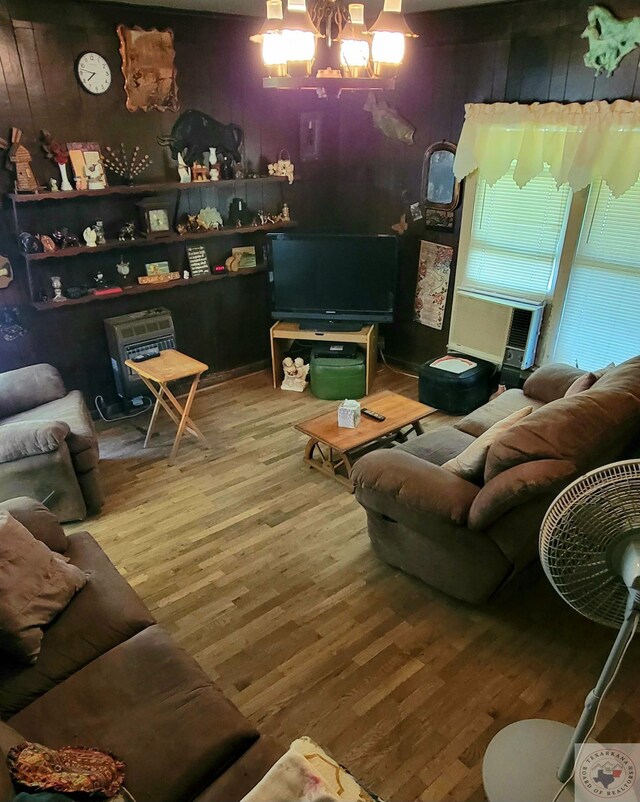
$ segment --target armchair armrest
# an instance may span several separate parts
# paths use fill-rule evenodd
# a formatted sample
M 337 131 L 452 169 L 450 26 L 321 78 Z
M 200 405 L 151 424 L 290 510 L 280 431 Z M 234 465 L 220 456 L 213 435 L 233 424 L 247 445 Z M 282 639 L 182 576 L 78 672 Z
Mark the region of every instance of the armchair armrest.
M 481 489 L 475 485 L 440 467 L 399 449 L 389 449 L 370 453 L 357 462 L 352 472 L 357 500 L 365 507 L 414 527 L 418 519 L 429 517 L 448 520 L 454 524 L 465 524 L 470 506 Z
M 61 376 L 57 369 L 47 364 L 38 364 L 0 374 L 0 418 L 5 418 L 15 414 L 35 408 L 41 405 L 66 396 L 66 390 Z
M 22 421 L 0 425 L 0 463 L 6 463 L 54 451 L 66 440 L 70 430 L 68 425 L 62 422 L 42 421 Z

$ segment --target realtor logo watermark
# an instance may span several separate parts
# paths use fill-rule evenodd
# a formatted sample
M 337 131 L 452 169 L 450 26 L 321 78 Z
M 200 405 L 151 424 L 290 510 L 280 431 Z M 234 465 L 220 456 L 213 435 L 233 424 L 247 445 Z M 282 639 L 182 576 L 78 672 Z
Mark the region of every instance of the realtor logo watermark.
M 615 799 L 624 802 L 634 802 L 640 798 L 640 785 L 636 767 L 640 765 L 640 744 L 583 744 L 575 747 L 576 759 L 575 776 L 575 802 L 585 802 L 597 799 Z

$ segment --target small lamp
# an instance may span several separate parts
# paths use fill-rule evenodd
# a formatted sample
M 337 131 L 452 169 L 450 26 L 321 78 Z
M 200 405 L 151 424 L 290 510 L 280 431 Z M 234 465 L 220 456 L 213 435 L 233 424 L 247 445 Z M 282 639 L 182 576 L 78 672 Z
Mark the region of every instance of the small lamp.
M 315 58 L 316 40 L 321 34 L 314 25 L 306 9 L 305 0 L 288 0 L 287 10 L 284 16 L 282 24 L 282 40 L 284 55 L 286 59 L 288 74 L 292 77 L 308 77 L 311 73 L 313 62 Z
M 372 49 L 373 72 L 376 77 L 394 77 L 404 57 L 405 43 L 405 37 L 416 37 L 407 24 L 401 12 L 402 0 L 384 0 L 384 7 L 374 24 L 368 31 L 373 34 Z
M 340 39 L 340 62 L 346 76 L 353 78 L 367 77 L 369 73 L 370 47 L 364 24 L 364 5 L 360 3 L 349 4 L 349 13 L 350 21 L 343 30 Z
M 262 44 L 262 58 L 269 77 L 283 77 L 287 75 L 287 66 L 284 51 L 282 27 L 283 21 L 282 0 L 266 0 L 267 12 L 266 19 L 258 33 L 250 37 L 251 41 Z

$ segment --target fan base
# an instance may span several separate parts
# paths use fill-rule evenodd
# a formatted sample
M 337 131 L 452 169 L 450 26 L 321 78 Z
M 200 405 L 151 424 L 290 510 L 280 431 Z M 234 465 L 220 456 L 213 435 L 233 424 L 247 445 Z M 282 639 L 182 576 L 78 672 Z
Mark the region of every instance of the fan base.
M 517 722 L 502 729 L 491 741 L 486 751 L 483 763 L 483 783 L 489 802 L 551 802 L 562 785 L 556 775 L 575 728 L 554 721 L 537 719 Z M 569 783 L 559 798 L 559 802 L 573 802 L 573 783 Z

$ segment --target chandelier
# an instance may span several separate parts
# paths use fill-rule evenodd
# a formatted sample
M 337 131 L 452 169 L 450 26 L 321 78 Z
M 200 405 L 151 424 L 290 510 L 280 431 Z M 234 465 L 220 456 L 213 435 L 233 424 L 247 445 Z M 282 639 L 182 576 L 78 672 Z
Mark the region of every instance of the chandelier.
M 393 88 L 395 77 L 404 57 L 406 38 L 416 36 L 408 26 L 402 13 L 402 0 L 384 0 L 384 6 L 374 24 L 368 29 L 364 22 L 364 3 L 352 3 L 347 6 L 346 0 L 308 0 L 308 9 L 306 0 L 289 0 L 283 13 L 283 0 L 266 0 L 266 19 L 259 32 L 250 38 L 262 46 L 262 57 L 268 76 L 264 81 L 264 87 L 287 89 L 317 89 L 319 96 L 326 96 L 327 87 L 333 83 L 338 95 L 344 89 L 369 89 Z M 314 77 L 312 71 L 316 59 L 317 43 L 322 37 L 330 49 L 334 42 L 339 46 L 339 67 L 334 69 L 320 69 Z

